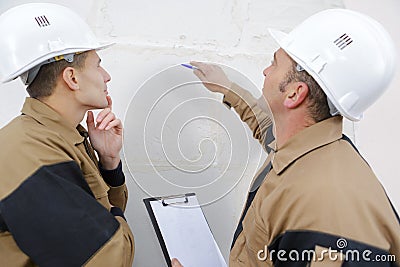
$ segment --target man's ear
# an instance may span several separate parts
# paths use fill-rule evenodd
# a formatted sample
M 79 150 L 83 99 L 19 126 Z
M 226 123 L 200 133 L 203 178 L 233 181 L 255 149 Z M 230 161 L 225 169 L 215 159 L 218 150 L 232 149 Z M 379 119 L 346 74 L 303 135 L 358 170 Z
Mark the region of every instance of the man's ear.
M 296 82 L 291 88 L 287 88 L 287 93 L 286 97 L 284 101 L 284 105 L 286 108 L 293 109 L 298 107 L 299 106 L 304 102 L 308 95 L 309 91 L 308 85 L 306 83 L 302 82 Z
M 68 67 L 64 69 L 62 73 L 62 77 L 67 86 L 72 90 L 78 90 L 79 88 L 79 86 L 76 75 L 77 74 L 76 69 L 75 69 L 71 67 Z

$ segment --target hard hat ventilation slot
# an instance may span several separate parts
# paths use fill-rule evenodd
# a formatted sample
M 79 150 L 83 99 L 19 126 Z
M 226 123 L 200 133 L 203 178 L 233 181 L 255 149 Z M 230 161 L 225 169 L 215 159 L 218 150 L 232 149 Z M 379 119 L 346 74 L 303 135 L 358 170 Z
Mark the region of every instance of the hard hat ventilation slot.
M 47 18 L 45 17 L 47 16 L 42 15 L 44 16 L 35 17 L 36 22 L 38 23 L 39 27 L 43 27 L 50 26 L 50 24 Z
M 338 46 L 338 48 L 340 48 L 342 50 L 352 43 L 353 41 L 350 36 L 349 36 L 345 33 L 334 41 L 334 44 Z

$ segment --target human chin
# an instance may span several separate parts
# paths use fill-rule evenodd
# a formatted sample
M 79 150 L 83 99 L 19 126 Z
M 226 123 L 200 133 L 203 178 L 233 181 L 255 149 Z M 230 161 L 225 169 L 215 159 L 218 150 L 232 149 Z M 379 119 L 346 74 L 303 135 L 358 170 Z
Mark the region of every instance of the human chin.
M 102 106 L 100 108 L 102 109 L 107 107 L 108 106 L 108 102 L 106 97 L 105 96 L 100 105 Z
M 105 98 L 92 103 L 92 108 L 95 109 L 103 109 L 107 107 L 108 106 L 108 102 L 106 97 L 103 97 Z

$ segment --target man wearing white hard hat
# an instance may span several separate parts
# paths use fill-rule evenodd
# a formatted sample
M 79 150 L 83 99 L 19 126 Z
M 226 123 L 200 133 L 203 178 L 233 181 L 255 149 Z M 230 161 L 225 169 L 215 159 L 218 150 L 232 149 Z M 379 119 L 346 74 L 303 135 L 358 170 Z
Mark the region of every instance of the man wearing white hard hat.
M 21 114 L 0 130 L 0 140 L 2 147 L 0 154 L 0 266 L 132 266 L 134 247 L 133 236 L 123 214 L 127 201 L 127 191 L 119 153 L 122 147 L 122 124 L 112 111 L 112 101 L 106 88 L 111 77 L 101 66 L 97 50 L 105 48 L 110 44 L 101 44 L 84 21 L 68 8 L 53 4 L 41 4 L 37 3 L 17 6 L 0 15 L 0 51 L 1 57 L 0 72 L 3 83 L 20 77 L 25 85 L 30 97 L 26 98 Z M 87 113 L 87 131 L 80 123 Z M 91 109 L 102 109 L 95 119 Z
M 230 81 L 219 66 L 196 62 L 191 63 L 199 69 L 194 71 L 208 89 L 224 94 L 224 103 L 233 108 L 253 132 L 254 137 L 266 148 L 268 155 L 266 161 L 253 180 L 242 214 L 233 238 L 228 266 L 371 266 L 397 266 L 400 262 L 400 227 L 399 218 L 384 190 L 371 168 L 348 138 L 342 134 L 342 117 L 355 121 L 362 119 L 363 112 L 383 94 L 394 73 L 395 57 L 393 42 L 380 24 L 363 14 L 343 9 L 333 9 L 320 12 L 308 18 L 288 34 L 274 30 L 269 31 L 281 47 L 275 52 L 272 64 L 264 70 L 263 100 L 258 101 L 249 93 Z M 172 266 L 181 266 L 185 264 L 173 259 Z M 261 105 L 264 100 L 269 105 Z

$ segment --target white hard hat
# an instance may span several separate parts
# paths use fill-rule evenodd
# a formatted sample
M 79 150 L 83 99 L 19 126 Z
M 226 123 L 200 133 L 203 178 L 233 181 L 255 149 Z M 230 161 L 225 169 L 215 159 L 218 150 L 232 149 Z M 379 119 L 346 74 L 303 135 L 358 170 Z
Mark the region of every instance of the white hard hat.
M 369 17 L 354 11 L 342 9 L 328 9 L 311 16 L 299 25 L 288 34 L 280 31 L 269 29 L 272 36 L 289 56 L 309 73 L 321 87 L 327 95 L 328 99 L 344 117 L 354 121 L 360 120 L 364 111 L 382 95 L 388 86 L 395 72 L 395 61 L 396 55 L 393 41 L 381 24 Z
M 1 60 L 0 67 L 0 73 L 2 82 L 8 82 L 25 73 L 34 67 L 46 62 L 51 62 L 53 58 L 78 52 L 101 49 L 107 47 L 112 44 L 100 43 L 85 21 L 74 12 L 68 8 L 59 5 L 47 3 L 29 3 L 12 8 L 0 15 L 0 56 Z

